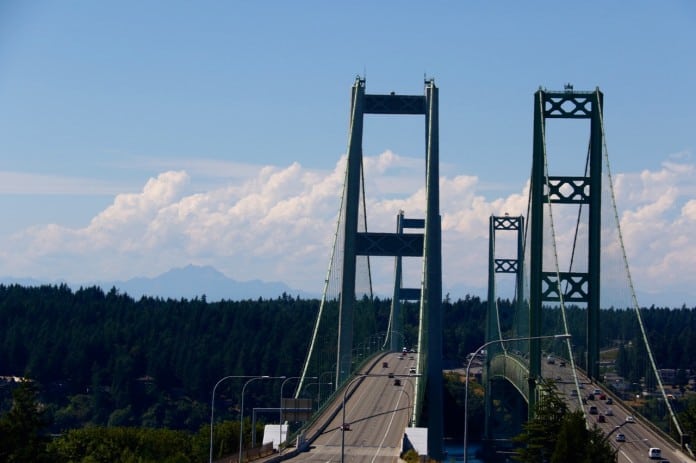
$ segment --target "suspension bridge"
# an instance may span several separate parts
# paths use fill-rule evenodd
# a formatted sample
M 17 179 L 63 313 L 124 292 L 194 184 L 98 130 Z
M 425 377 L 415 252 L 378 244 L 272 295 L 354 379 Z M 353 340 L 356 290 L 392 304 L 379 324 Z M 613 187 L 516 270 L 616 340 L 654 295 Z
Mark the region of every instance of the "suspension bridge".
M 424 82 L 424 95 L 367 94 L 365 79 L 357 77 L 352 88 L 347 163 L 333 245 L 320 306 L 298 390 L 308 378 L 330 377 L 335 390 L 303 434 L 314 449 L 303 457 L 296 450 L 281 457 L 336 461 L 350 454 L 350 461 L 396 461 L 404 434 L 432 459 L 444 460 L 442 333 L 442 254 L 439 198 L 438 89 L 432 79 Z M 492 400 L 506 403 L 516 412 L 515 427 L 533 416 L 536 403 L 543 399 L 546 378 L 554 379 L 571 406 L 585 413 L 589 424 L 595 420 L 584 401 L 586 387 L 610 393 L 601 383 L 599 333 L 603 308 L 616 305 L 616 287 L 624 298 L 623 307 L 634 310 L 658 386 L 669 409 L 670 424 L 682 441 L 675 442 L 643 419 L 631 424 L 631 431 L 642 444 L 660 448 L 675 461 L 687 461 L 689 443 L 665 394 L 645 333 L 620 230 L 606 141 L 601 90 L 576 91 L 569 84 L 561 91 L 538 90 L 534 95 L 533 151 L 527 212 L 519 215 L 491 215 L 489 233 L 488 304 L 483 382 L 486 389 L 484 438 L 492 442 L 502 437 Z M 396 225 L 393 231 L 368 230 L 362 144 L 364 121 L 367 114 L 420 116 L 424 118 L 425 216 L 408 218 L 406 211 L 395 210 Z M 547 119 L 589 120 L 589 135 L 584 170 L 573 176 L 552 175 L 548 160 L 558 153 L 547 153 Z M 370 260 L 374 256 L 394 258 L 394 287 L 388 315 L 373 306 Z M 514 278 L 513 315 L 502 320 L 498 293 L 499 279 Z M 617 413 L 605 422 L 607 437 L 626 426 L 625 418 L 630 412 L 612 395 Z M 584 333 L 570 333 L 567 312 L 568 304 L 582 308 L 586 317 Z M 406 300 L 418 306 L 417 326 L 413 330 L 406 326 L 402 306 Z M 512 256 L 499 257 L 500 232 L 514 235 Z M 407 265 L 415 265 L 421 280 L 412 286 L 404 285 L 403 271 Z M 551 352 L 568 366 L 542 361 L 543 354 Z M 365 333 L 363 326 L 374 325 L 378 319 L 385 324 L 378 332 Z M 416 332 L 415 340 L 404 333 Z M 629 452 L 620 451 L 630 462 Z

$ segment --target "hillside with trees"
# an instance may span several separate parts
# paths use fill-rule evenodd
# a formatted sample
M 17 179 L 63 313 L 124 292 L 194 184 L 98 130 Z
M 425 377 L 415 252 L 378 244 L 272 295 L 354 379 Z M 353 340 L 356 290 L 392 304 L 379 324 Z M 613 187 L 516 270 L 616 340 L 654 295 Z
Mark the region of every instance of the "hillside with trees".
M 190 437 L 204 433 L 209 419 L 211 389 L 218 379 L 227 375 L 297 375 L 301 370 L 320 301 L 283 295 L 275 299 L 209 302 L 203 297 L 190 300 L 141 297 L 138 301 L 118 291 L 89 287 L 74 291 L 65 285 L 33 287 L 0 285 L 0 376 L 31 378 L 34 392 L 23 394 L 26 411 L 27 394 L 33 394 L 41 411 L 41 433 L 86 438 L 93 435 L 80 429 L 110 429 L 135 428 L 183 432 Z M 684 382 L 696 366 L 696 311 L 684 307 L 677 309 L 651 307 L 642 311 L 659 367 L 679 369 Z M 443 306 L 443 350 L 447 366 L 462 367 L 467 355 L 483 343 L 487 304 L 475 296 L 453 301 L 446 297 Z M 618 348 L 617 369 L 627 378 L 646 377 L 647 366 L 634 311 L 619 309 L 602 310 L 601 346 Z M 390 300 L 359 301 L 356 307 L 354 339 L 359 340 L 386 329 L 390 308 Z M 247 394 L 245 406 L 266 406 L 277 401 L 279 385 L 261 381 Z M 584 348 L 584 310 L 570 307 L 568 317 L 578 359 Z M 0 412 L 5 424 L 18 400 L 12 398 L 17 386 L 6 379 L 0 382 Z M 417 341 L 418 309 L 413 303 L 404 305 L 404 336 L 409 343 Z M 220 391 L 220 399 L 227 405 L 218 412 L 221 421 L 237 418 L 237 390 Z M 546 308 L 543 319 L 545 333 L 562 332 L 558 311 Z M 449 382 L 446 397 L 454 406 L 447 409 L 452 414 L 458 414 L 461 387 Z M 510 330 L 513 318 L 511 301 L 500 300 L 499 305 L 504 330 Z M 191 449 L 202 447 L 202 443 L 187 443 Z M 124 430 L 120 438 L 135 437 Z M 460 418 L 444 418 L 449 422 L 461 422 Z

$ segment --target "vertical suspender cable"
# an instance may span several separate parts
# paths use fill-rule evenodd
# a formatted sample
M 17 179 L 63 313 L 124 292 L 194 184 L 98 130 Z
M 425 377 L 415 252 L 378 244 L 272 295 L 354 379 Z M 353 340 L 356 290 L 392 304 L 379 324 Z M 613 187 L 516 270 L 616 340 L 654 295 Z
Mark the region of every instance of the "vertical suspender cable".
M 631 275 L 621 229 L 616 205 L 616 201 L 607 148 L 602 113 L 600 106 L 599 110 L 600 120 L 604 146 L 603 145 L 604 157 L 607 171 L 614 216 L 615 221 L 626 274 L 631 294 L 633 308 L 637 318 L 650 363 L 664 401 L 666 404 L 671 418 L 680 436 L 683 436 L 683 431 L 680 425 L 670 402 L 667 398 L 662 381 L 660 377 L 648 339 L 638 303 Z M 598 97 L 598 104 L 601 104 Z M 689 452 L 693 454 L 689 447 Z
M 342 189 L 338 217 L 334 234 L 332 250 L 324 283 L 319 310 L 316 318 L 312 336 L 296 392 L 295 398 L 299 398 L 299 395 L 302 390 L 304 381 L 306 376 L 315 346 L 320 325 L 326 303 L 331 276 L 338 245 L 338 240 L 343 213 L 347 187 L 348 165 L 346 162 L 346 167 Z M 349 133 L 352 133 L 352 129 L 355 122 L 353 111 L 351 111 L 351 116 Z M 357 102 L 357 92 L 354 92 L 351 108 L 354 108 Z

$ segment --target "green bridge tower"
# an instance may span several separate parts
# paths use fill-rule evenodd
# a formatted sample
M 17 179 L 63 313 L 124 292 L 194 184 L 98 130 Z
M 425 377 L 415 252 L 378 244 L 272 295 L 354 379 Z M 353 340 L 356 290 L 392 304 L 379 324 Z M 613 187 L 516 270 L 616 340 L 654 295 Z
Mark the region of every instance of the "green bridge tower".
M 602 152 L 603 146 L 602 121 L 603 95 L 598 88 L 591 92 L 574 91 L 569 83 L 563 91 L 548 91 L 540 88 L 534 96 L 533 160 L 531 182 L 531 213 L 529 218 L 531 227 L 530 257 L 530 288 L 529 337 L 541 336 L 542 303 L 549 302 L 585 303 L 587 310 L 586 334 L 587 338 L 586 368 L 589 377 L 595 381 L 599 376 L 599 333 L 600 277 L 601 199 Z M 587 239 L 588 243 L 586 261 L 579 263 L 586 271 L 559 271 L 543 268 L 543 252 L 544 208 L 553 204 L 588 205 Z M 590 119 L 590 137 L 586 170 L 582 176 L 551 176 L 547 169 L 546 134 L 546 119 L 554 118 L 577 119 Z M 536 402 L 536 381 L 541 375 L 541 350 L 540 339 L 530 340 L 529 359 L 529 415 L 533 415 Z
M 356 281 L 356 256 L 373 256 L 422 257 L 424 266 L 423 279 L 421 286 L 418 361 L 420 377 L 416 377 L 416 394 L 414 410 L 418 422 L 423 397 L 427 386 L 428 410 L 428 453 L 431 459 L 443 460 L 444 426 L 443 422 L 442 331 L 441 220 L 439 206 L 439 152 L 438 89 L 432 80 L 425 80 L 425 95 L 365 94 L 365 79 L 357 77 L 353 86 L 352 94 L 347 167 L 344 196 L 345 214 L 343 225 L 343 256 L 336 373 L 337 387 L 345 382 L 351 372 L 353 340 L 353 327 Z M 425 169 L 426 210 L 423 233 L 358 232 L 362 157 L 363 118 L 365 114 L 384 114 L 425 115 Z

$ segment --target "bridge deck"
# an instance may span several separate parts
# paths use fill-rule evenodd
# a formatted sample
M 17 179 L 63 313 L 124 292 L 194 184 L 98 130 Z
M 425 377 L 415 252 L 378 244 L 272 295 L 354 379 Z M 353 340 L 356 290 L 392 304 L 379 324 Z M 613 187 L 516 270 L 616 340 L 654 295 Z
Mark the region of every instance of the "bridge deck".
M 604 432 L 614 448 L 618 450 L 618 461 L 633 463 L 639 461 L 648 461 L 648 448 L 657 447 L 661 449 L 663 459 L 673 462 L 693 462 L 674 441 L 668 439 L 642 418 L 634 415 L 630 409 L 622 404 L 620 399 L 602 386 L 591 382 L 585 375 L 578 371 L 577 375 L 581 389 L 580 393 L 586 398 L 597 389 L 608 398 L 611 397 L 613 403 L 607 404 L 605 399 L 588 400 L 584 407 L 589 425 L 599 427 Z M 544 378 L 554 381 L 561 395 L 567 402 L 571 410 L 576 410 L 581 406 L 570 366 L 561 367 L 560 363 L 550 364 L 542 362 L 542 374 Z M 526 399 L 526 378 L 528 371 L 523 369 L 522 359 L 513 355 L 504 356 L 500 355 L 491 359 L 492 376 L 506 377 Z M 626 440 L 622 442 L 616 440 L 616 434 L 623 434 Z M 591 406 L 597 407 L 597 414 L 588 414 Z M 626 416 L 633 416 L 636 422 L 626 422 Z M 605 423 L 599 422 L 599 415 L 604 416 Z M 514 384 L 514 380 L 522 383 Z M 607 415 L 608 410 L 612 411 Z
M 407 377 L 399 378 L 402 386 L 396 386 L 393 379 L 386 376 L 391 372 L 397 375 L 408 375 L 411 366 L 415 365 L 415 357 L 389 353 L 376 361 L 366 373 L 385 376 L 363 378 L 354 383 L 346 395 L 346 403 L 345 418 L 350 427 L 349 431 L 342 432 L 341 427 L 343 416 L 342 406 L 343 393 L 337 394 L 332 403 L 305 433 L 306 437 L 310 439 L 316 436 L 310 443 L 309 452 L 295 452 L 287 451 L 293 462 L 307 461 L 336 462 L 341 461 L 341 442 L 344 437 L 344 461 L 352 463 L 369 462 L 394 463 L 399 460 L 404 433 L 410 418 L 415 381 Z M 382 362 L 387 362 L 387 367 L 382 367 Z

